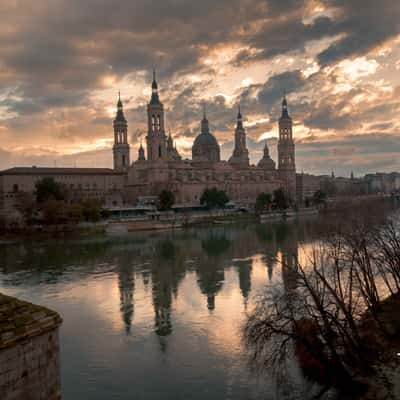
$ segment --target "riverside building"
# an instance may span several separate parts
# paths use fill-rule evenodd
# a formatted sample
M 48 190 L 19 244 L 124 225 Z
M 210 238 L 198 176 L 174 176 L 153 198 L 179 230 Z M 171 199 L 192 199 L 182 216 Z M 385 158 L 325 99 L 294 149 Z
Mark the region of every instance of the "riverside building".
M 130 147 L 128 139 L 128 123 L 124 115 L 123 104 L 119 96 L 116 116 L 113 122 L 114 134 L 113 159 L 113 169 L 101 168 L 65 168 L 17 167 L 0 172 L 0 189 L 1 207 L 6 208 L 12 207 L 19 192 L 34 192 L 37 180 L 50 176 L 67 187 L 72 194 L 71 198 L 95 198 L 107 206 L 135 205 L 140 197 L 157 196 L 164 189 L 172 191 L 178 204 L 198 204 L 204 189 L 215 187 L 226 192 L 230 199 L 239 204 L 254 204 L 257 195 L 263 192 L 271 193 L 278 188 L 283 188 L 294 202 L 296 198 L 295 146 L 293 138 L 292 120 L 289 114 L 285 96 L 282 102 L 282 111 L 279 122 L 278 167 L 271 158 L 266 143 L 262 159 L 255 165 L 250 164 L 241 110 L 238 110 L 234 135 L 234 150 L 228 161 L 221 160 L 219 142 L 211 131 L 205 110 L 200 125 L 200 132 L 195 139 L 192 148 L 192 159 L 182 159 L 170 134 L 166 134 L 164 118 L 164 106 L 160 99 L 156 78 L 153 73 L 151 98 L 147 106 L 147 125 L 146 150 L 141 144 L 135 161 L 130 161 Z

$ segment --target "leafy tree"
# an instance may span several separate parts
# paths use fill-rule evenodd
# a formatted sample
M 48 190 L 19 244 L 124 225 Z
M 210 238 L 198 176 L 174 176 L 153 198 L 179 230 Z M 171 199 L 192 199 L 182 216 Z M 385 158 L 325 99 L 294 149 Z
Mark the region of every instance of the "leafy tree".
M 76 223 L 80 222 L 83 218 L 83 208 L 82 204 L 78 203 L 74 203 L 70 205 L 68 211 L 68 219 L 72 222 Z
M 227 202 L 228 204 L 229 198 L 227 195 L 223 190 L 219 190 L 215 187 L 210 189 L 205 189 L 200 199 L 200 204 L 205 205 L 209 208 L 220 208 L 224 207 Z
M 61 200 L 49 199 L 42 203 L 42 208 L 43 219 L 44 223 L 49 225 L 54 224 L 56 225 L 60 223 L 65 222 L 66 218 L 66 214 L 67 208 L 65 202 Z
M 37 181 L 35 186 L 36 188 L 36 199 L 38 203 L 42 203 L 46 201 L 51 199 L 56 200 L 65 200 L 66 194 L 64 186 L 56 182 L 53 178 L 49 177 L 45 177 Z
M 174 194 L 170 191 L 166 190 L 162 190 L 160 194 L 159 195 L 159 209 L 162 210 L 167 210 L 171 209 L 175 202 L 175 198 Z
M 37 210 L 37 206 L 34 195 L 32 193 L 24 192 L 18 192 L 16 195 L 16 208 L 21 214 L 23 218 L 25 224 L 30 224 L 32 221 Z
M 270 205 L 272 200 L 271 195 L 270 193 L 265 193 L 263 192 L 258 195 L 256 200 L 255 207 L 256 212 L 259 213 L 269 208 Z
M 313 195 L 313 200 L 314 204 L 319 205 L 325 203 L 326 199 L 326 193 L 320 190 L 317 190 Z
M 331 179 L 325 179 L 321 184 L 321 191 L 325 193 L 330 196 L 332 196 L 336 194 L 337 192 L 337 188 L 334 181 Z
M 110 218 L 111 214 L 111 213 L 108 209 L 102 208 L 101 211 L 101 217 L 102 219 L 106 219 Z
M 288 206 L 288 201 L 284 191 L 282 188 L 278 188 L 280 189 L 276 189 L 273 194 L 274 199 L 273 201 L 277 209 L 286 209 Z
M 101 218 L 101 207 L 100 203 L 96 200 L 87 200 L 82 203 L 82 210 L 83 216 L 86 221 L 95 222 L 99 221 Z

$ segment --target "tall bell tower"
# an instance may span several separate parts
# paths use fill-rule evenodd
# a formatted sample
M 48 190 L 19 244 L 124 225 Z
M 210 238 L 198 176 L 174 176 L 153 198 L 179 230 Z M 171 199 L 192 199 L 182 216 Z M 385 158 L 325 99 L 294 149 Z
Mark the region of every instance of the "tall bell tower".
M 282 113 L 279 122 L 278 160 L 278 171 L 280 179 L 284 181 L 284 189 L 286 193 L 292 201 L 296 201 L 296 177 L 295 154 L 295 146 L 293 138 L 293 132 L 292 127 L 293 123 L 291 118 L 289 115 L 287 105 L 286 95 L 285 94 L 282 103 Z
M 240 104 L 238 108 L 237 121 L 237 125 L 235 131 L 235 140 L 233 153 L 229 160 L 230 164 L 235 164 L 242 167 L 246 167 L 249 166 L 249 154 L 248 150 L 246 146 L 246 132 L 243 125 L 242 114 L 241 115 Z
M 147 145 L 147 161 L 167 161 L 167 139 L 165 134 L 163 105 L 159 99 L 158 90 L 158 86 L 155 75 L 155 71 L 153 71 L 152 93 L 150 102 L 147 106 L 148 122 L 148 133 L 146 137 Z
M 113 122 L 114 132 L 113 159 L 114 169 L 118 171 L 125 171 L 129 168 L 130 162 L 130 147 L 128 142 L 127 133 L 127 122 L 124 116 L 122 102 L 119 93 L 119 97 L 117 105 L 117 112 L 116 117 Z

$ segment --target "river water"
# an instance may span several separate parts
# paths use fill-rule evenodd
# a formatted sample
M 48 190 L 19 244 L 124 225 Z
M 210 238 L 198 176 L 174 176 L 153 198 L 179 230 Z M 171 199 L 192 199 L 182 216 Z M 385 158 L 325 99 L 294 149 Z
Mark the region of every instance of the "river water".
M 295 259 L 302 256 L 315 239 L 315 220 L 265 225 L 258 224 L 222 225 L 170 232 L 147 232 L 126 234 L 119 236 L 100 236 L 81 239 L 53 240 L 0 245 L 0 292 L 49 307 L 60 313 L 64 321 L 60 331 L 63 400 L 158 399 L 276 399 L 276 383 L 272 377 L 264 376 L 256 378 L 250 369 L 241 341 L 241 327 L 258 293 L 262 293 L 268 285 L 294 285 L 289 269 L 281 270 L 280 259 L 291 266 Z

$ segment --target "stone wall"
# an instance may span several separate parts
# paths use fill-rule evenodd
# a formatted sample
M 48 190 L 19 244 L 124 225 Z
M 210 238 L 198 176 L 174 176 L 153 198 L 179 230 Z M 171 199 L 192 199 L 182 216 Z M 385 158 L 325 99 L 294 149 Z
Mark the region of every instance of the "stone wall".
M 36 336 L 29 340 L 20 343 L 10 348 L 0 351 L 0 398 L 3 400 L 61 400 L 60 386 L 59 344 L 58 333 L 58 328 L 56 330 Z
M 58 330 L 61 320 L 58 314 L 50 310 L 0 294 L 0 400 L 61 400 L 59 352 L 59 339 Z

